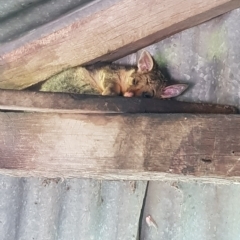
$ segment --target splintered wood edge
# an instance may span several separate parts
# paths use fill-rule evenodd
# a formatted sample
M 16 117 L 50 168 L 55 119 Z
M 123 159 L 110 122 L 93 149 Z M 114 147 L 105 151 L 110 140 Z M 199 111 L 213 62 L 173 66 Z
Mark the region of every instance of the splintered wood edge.
M 71 178 L 75 177 L 84 178 L 140 180 L 169 180 L 200 179 L 212 181 L 225 180 L 238 181 L 240 176 L 240 153 L 239 149 L 240 135 L 240 115 L 222 115 L 166 114 L 124 114 L 111 116 L 101 115 L 67 114 L 19 113 L 7 113 L 0 113 L 0 173 L 15 176 L 28 177 Z
M 198 24 L 236 8 L 240 7 L 240 0 L 224 0 L 212 1 L 204 0 L 200 1 L 184 0 L 165 0 L 157 1 L 153 0 L 145 1 L 137 0 L 133 1 L 123 0 L 118 0 L 112 1 L 106 0 L 104 1 L 98 1 L 82 9 L 61 18 L 54 22 L 42 27 L 31 33 L 28 36 L 1 46 L 0 57 L 1 74 L 0 83 L 0 88 L 9 89 L 23 89 L 44 80 L 57 73 L 67 68 L 92 63 L 99 61 L 111 61 L 117 59 L 140 49 L 180 31 Z

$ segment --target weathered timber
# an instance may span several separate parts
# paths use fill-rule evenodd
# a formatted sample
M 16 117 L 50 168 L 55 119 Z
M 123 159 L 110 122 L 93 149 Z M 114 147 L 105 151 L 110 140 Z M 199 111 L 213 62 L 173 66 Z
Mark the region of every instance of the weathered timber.
M 236 8 L 240 7 L 240 0 L 220 0 L 216 1 L 198 0 L 173 0 L 175 1 L 163 0 L 159 1 L 153 0 L 145 1 L 137 0 L 133 1 L 123 0 L 118 0 L 112 1 L 106 0 L 104 1 L 97 1 L 89 6 L 65 16 L 54 22 L 42 27 L 22 38 L 2 46 L 0 52 L 0 88 L 9 89 L 23 89 L 47 78 L 67 68 L 95 62 L 101 60 L 106 60 L 111 61 L 119 58 L 182 30 L 193 26 Z
M 173 100 L 168 100 L 141 98 L 132 98 L 91 95 L 86 95 L 63 93 L 36 92 L 12 90 L 0 90 L 0 110 L 27 111 L 42 112 L 75 113 L 201 113 L 224 114 L 232 114 L 238 112 L 237 108 L 231 106 L 214 104 L 182 102 Z
M 18 176 L 72 177 L 87 177 L 111 179 L 155 179 L 189 176 L 201 178 L 218 178 L 223 179 L 240 178 L 240 150 L 239 146 L 240 138 L 240 115 L 232 115 L 154 114 L 143 115 L 137 114 L 106 115 L 26 113 L 0 113 L 0 173 Z

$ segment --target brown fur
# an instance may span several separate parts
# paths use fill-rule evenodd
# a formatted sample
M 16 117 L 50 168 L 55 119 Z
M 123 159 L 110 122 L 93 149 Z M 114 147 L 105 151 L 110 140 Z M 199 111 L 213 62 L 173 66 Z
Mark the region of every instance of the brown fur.
M 41 91 L 60 92 L 65 92 L 85 94 L 118 95 L 128 96 L 126 95 L 131 92 L 131 96 L 154 97 L 160 98 L 163 91 L 166 86 L 166 80 L 159 70 L 154 65 L 153 59 L 148 52 L 144 51 L 141 56 L 138 62 L 138 67 L 130 67 L 114 65 L 113 64 L 97 68 L 95 66 L 86 68 L 82 67 L 77 67 L 69 69 L 49 78 L 47 81 L 42 84 L 39 90 Z

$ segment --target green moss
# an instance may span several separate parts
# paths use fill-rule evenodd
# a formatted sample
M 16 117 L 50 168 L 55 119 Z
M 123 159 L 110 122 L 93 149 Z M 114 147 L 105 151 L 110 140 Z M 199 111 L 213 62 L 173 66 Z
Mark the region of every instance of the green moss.
M 158 54 L 160 53 L 156 54 L 154 57 L 154 61 L 155 60 L 159 67 L 163 67 L 167 65 L 167 60 L 163 54 Z
M 154 58 L 155 60 L 160 67 L 164 67 L 169 63 L 173 64 L 174 65 L 178 64 L 179 60 L 179 56 L 176 53 L 176 48 L 174 49 L 170 46 L 166 46 L 163 51 L 164 52 L 158 53 L 154 56 Z
M 219 29 L 214 30 L 216 31 L 211 32 L 209 38 L 206 39 L 207 49 L 207 56 L 210 60 L 214 58 L 220 59 L 226 54 L 227 50 L 227 45 L 225 36 L 226 34 L 226 30 L 224 26 Z

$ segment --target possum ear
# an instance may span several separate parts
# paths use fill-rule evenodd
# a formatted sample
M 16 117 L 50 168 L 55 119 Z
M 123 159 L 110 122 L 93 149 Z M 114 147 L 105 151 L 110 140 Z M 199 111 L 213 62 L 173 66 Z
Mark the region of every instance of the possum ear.
M 141 72 L 148 72 L 152 70 L 154 65 L 154 64 L 153 60 L 151 56 L 147 51 L 143 51 L 141 54 L 141 55 L 138 61 L 138 71 Z
M 186 90 L 188 86 L 187 84 L 175 84 L 173 85 L 172 85 L 165 87 L 161 95 L 161 98 L 170 98 L 179 96 L 182 92 Z

